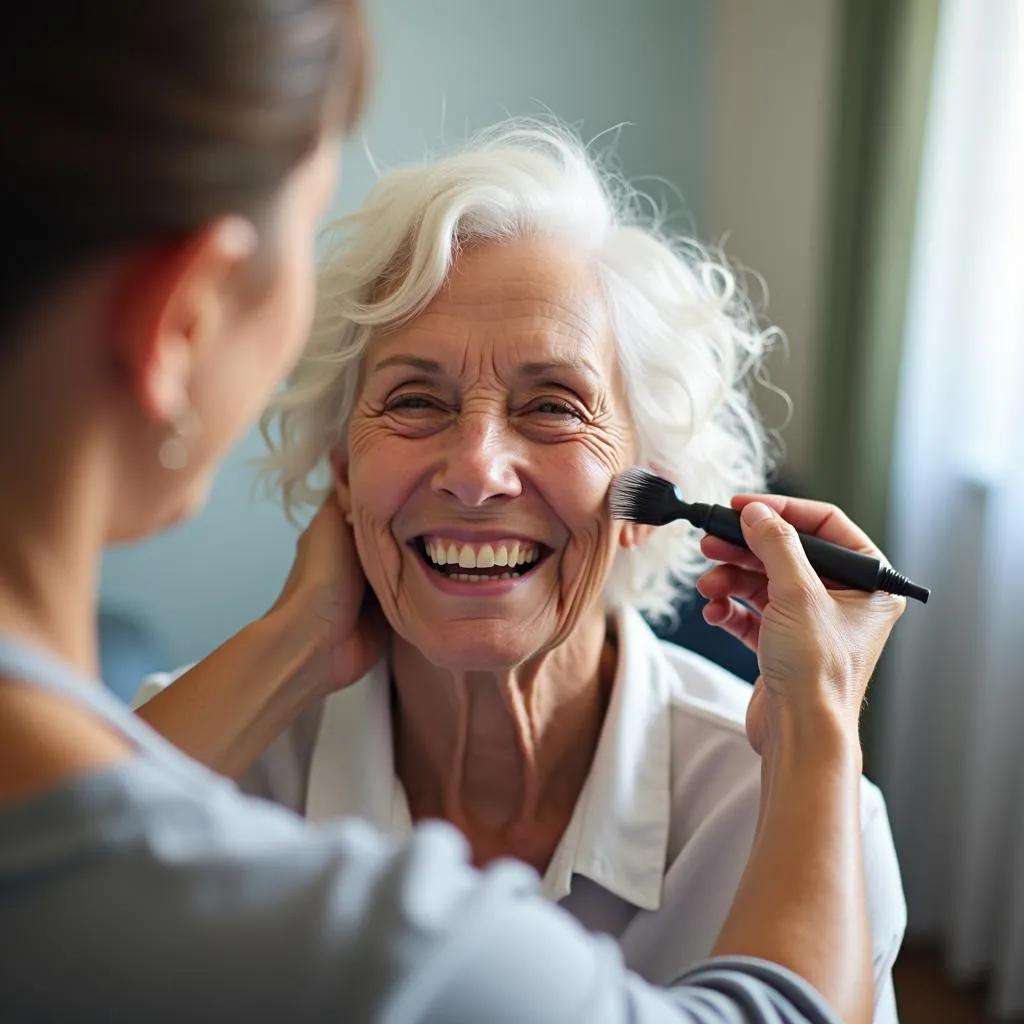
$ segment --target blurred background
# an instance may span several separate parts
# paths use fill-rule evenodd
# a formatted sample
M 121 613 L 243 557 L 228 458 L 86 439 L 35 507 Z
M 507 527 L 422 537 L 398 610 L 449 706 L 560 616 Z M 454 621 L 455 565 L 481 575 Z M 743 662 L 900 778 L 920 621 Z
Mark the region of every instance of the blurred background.
M 911 929 L 898 969 L 897 992 L 904 1024 L 1024 1019 L 1024 679 L 1024 286 L 1024 5 L 1018 0 L 518 0 L 367 0 L 377 63 L 367 117 L 347 146 L 335 212 L 357 205 L 380 168 L 418 159 L 510 114 L 553 114 L 617 152 L 624 173 L 671 210 L 675 227 L 692 231 L 765 277 L 769 292 L 767 314 L 788 336 L 788 351 L 772 360 L 771 379 L 793 399 L 781 479 L 790 491 L 837 501 L 885 545 L 896 566 L 935 590 L 932 601 L 905 616 L 874 687 L 865 721 L 868 772 L 885 791 L 904 874 Z M 204 515 L 167 536 L 110 554 L 104 569 L 101 642 L 108 679 L 126 695 L 145 672 L 197 659 L 270 605 L 286 576 L 296 535 L 276 507 L 255 493 L 250 462 L 262 445 L 254 435 L 230 458 Z M 692 602 L 670 635 L 751 678 L 753 660 L 705 629 Z M 765 407 L 774 426 L 782 422 L 778 402 Z

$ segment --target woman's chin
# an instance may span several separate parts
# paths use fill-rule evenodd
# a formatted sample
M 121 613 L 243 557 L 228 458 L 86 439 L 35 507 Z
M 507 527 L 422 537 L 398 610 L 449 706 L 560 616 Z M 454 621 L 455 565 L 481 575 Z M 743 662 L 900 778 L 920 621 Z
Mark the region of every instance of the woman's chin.
M 112 545 L 130 543 L 144 539 L 176 526 L 198 515 L 205 508 L 211 489 L 211 481 L 205 477 L 194 482 L 190 487 L 167 497 L 156 506 L 143 510 L 118 510 L 108 535 L 108 543 Z
M 484 673 L 507 672 L 526 662 L 539 651 L 532 635 L 528 647 L 523 642 L 525 627 L 517 629 L 508 622 L 497 622 L 492 628 L 489 623 L 476 621 L 452 626 L 442 630 L 432 630 L 429 640 L 413 639 L 413 644 L 429 662 L 439 668 L 454 672 L 479 672 Z

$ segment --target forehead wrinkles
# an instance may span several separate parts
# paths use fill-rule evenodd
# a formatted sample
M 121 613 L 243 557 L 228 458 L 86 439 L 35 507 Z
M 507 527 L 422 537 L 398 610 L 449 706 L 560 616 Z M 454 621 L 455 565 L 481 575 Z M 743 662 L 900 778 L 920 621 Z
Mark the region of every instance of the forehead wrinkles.
M 499 243 L 464 249 L 445 283 L 420 314 L 397 329 L 379 334 L 378 360 L 406 351 L 442 364 L 444 376 L 461 378 L 506 377 L 524 365 L 545 363 L 584 364 L 590 375 L 607 380 L 616 378 L 617 360 L 610 318 L 599 273 L 594 266 L 558 245 L 528 240 Z
M 571 265 L 552 263 L 549 258 L 530 259 L 530 253 L 512 249 L 501 255 L 515 257 L 503 259 L 496 267 L 488 260 L 471 260 L 454 270 L 428 308 L 447 309 L 450 313 L 480 320 L 508 320 L 544 318 L 580 331 L 593 331 L 603 312 L 603 292 L 595 269 Z
M 602 316 L 587 308 L 588 304 L 550 302 L 523 299 L 485 304 L 445 301 L 435 303 L 409 325 L 406 337 L 423 357 L 436 358 L 459 377 L 470 378 L 493 375 L 504 377 L 521 367 L 545 363 L 577 363 L 603 374 L 607 372 L 610 352 L 606 353 L 604 342 L 611 348 L 611 339 L 602 337 L 607 324 Z

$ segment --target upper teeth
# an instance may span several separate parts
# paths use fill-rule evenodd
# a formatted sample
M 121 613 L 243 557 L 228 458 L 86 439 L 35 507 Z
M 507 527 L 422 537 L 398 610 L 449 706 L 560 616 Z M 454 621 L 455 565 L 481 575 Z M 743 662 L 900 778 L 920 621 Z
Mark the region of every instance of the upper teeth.
M 439 538 L 426 538 L 424 542 L 427 554 L 432 562 L 437 565 L 456 565 L 465 569 L 501 566 L 513 567 L 536 561 L 539 555 L 538 546 L 528 542 L 512 541 L 478 544 L 457 543 Z

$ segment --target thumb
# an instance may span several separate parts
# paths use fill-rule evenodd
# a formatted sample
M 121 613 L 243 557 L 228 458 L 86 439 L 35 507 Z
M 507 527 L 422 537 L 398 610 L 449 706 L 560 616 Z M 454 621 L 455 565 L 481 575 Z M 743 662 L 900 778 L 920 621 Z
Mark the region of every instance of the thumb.
M 764 503 L 752 502 L 744 507 L 741 516 L 741 523 L 745 539 L 750 550 L 762 563 L 770 582 L 775 590 L 816 590 L 825 588 L 810 565 L 795 528 Z

